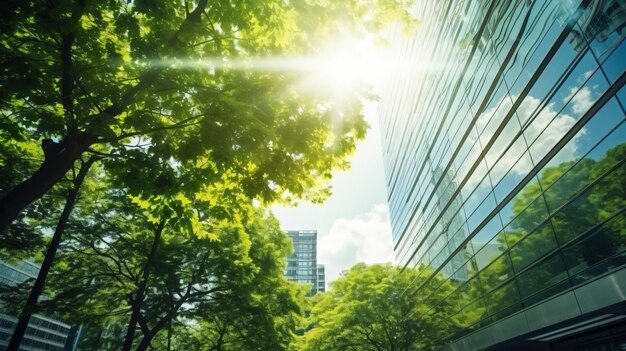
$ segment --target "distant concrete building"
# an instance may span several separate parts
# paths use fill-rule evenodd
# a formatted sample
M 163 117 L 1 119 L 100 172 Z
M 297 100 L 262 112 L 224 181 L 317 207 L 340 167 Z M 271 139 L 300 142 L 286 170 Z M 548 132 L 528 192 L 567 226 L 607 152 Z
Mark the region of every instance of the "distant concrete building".
M 314 295 L 318 290 L 317 237 L 317 230 L 301 230 L 297 231 L 287 231 L 287 233 L 292 240 L 294 252 L 287 259 L 287 266 L 285 272 L 286 277 L 290 280 L 302 284 L 311 284 L 312 288 L 309 294 Z
M 72 351 L 76 349 L 76 341 L 77 329 L 55 318 L 57 317 L 38 314 L 31 315 L 29 324 L 21 344 L 20 350 Z M 0 285 L 14 286 L 18 284 L 22 283 L 31 278 L 36 278 L 40 268 L 38 264 L 28 261 L 23 261 L 15 265 L 0 261 Z M 17 320 L 15 316 L 7 314 L 4 302 L 0 300 L 0 351 L 5 351 L 8 344 Z

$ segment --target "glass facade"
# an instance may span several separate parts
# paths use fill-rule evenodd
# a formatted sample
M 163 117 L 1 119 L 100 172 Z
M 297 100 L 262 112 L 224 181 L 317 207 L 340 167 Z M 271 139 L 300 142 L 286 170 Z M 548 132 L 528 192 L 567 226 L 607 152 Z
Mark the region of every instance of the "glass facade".
M 317 231 L 313 230 L 301 230 L 299 231 L 287 231 L 288 236 L 292 239 L 293 253 L 287 259 L 287 266 L 285 270 L 286 277 L 290 280 L 302 284 L 312 284 L 310 295 L 314 295 L 317 291 L 318 282 L 317 261 Z
M 398 64 L 408 64 L 404 75 L 389 80 L 381 95 L 380 114 L 390 213 L 397 262 L 406 267 L 429 264 L 434 270 L 422 270 L 423 274 L 444 274 L 458 289 L 443 298 L 425 276 L 423 286 L 415 286 L 413 293 L 433 295 L 432 314 L 444 307 L 458 320 L 458 331 L 448 337 L 450 345 L 485 327 L 515 315 L 622 270 L 626 262 L 626 86 L 626 2 L 615 0 L 495 1 L 419 1 L 413 12 L 422 23 L 410 40 L 398 33 Z M 578 294 L 573 294 L 581 314 L 588 313 Z M 528 331 L 533 330 L 530 322 L 525 322 Z
M 31 317 L 24 337 L 19 350 L 38 350 L 61 351 L 70 351 L 76 348 L 75 342 L 77 329 L 70 326 L 60 321 L 52 316 L 47 316 L 39 314 L 34 314 Z M 14 265 L 0 261 L 0 285 L 13 286 L 35 278 L 39 272 L 39 266 L 29 261 L 23 261 Z M 12 335 L 13 328 L 17 322 L 17 318 L 13 315 L 7 313 L 7 308 L 5 308 L 2 301 L 0 301 L 0 350 L 5 350 Z
M 326 283 L 325 282 L 325 268 L 324 264 L 317 264 L 317 292 L 324 292 Z

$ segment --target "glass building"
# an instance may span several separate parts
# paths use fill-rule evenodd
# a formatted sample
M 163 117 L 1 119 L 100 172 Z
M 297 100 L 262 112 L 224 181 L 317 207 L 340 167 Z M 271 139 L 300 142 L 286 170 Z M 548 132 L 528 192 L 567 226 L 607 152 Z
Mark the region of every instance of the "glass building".
M 290 280 L 302 284 L 312 284 L 310 295 L 314 295 L 318 291 L 317 250 L 317 230 L 300 230 L 298 231 L 287 231 L 288 236 L 292 239 L 293 253 L 287 259 L 287 266 L 285 272 L 286 277 Z
M 452 326 L 443 338 L 445 350 L 626 350 L 626 95 L 626 2 L 618 0 L 541 0 L 511 1 L 427 0 L 416 2 L 413 13 L 421 22 L 413 36 L 397 33 L 394 40 L 400 49 L 395 58 L 404 73 L 390 78 L 382 90 L 379 107 L 392 231 L 397 262 L 405 267 L 428 266 L 408 293 L 429 301 L 432 314 L 445 313 Z M 437 275 L 450 284 L 434 284 Z M 453 291 L 442 291 L 452 285 Z
M 326 283 L 325 282 L 325 268 L 324 264 L 317 264 L 317 284 L 316 288 L 317 292 L 324 292 Z
M 31 315 L 31 317 L 24 337 L 19 350 L 28 350 L 71 351 L 76 349 L 76 345 L 78 330 L 52 316 L 37 314 Z M 23 261 L 14 265 L 0 261 L 0 285 L 13 286 L 24 282 L 30 279 L 35 279 L 39 272 L 40 266 L 30 261 Z M 12 335 L 12 332 L 17 322 L 17 318 L 9 313 L 6 304 L 0 300 L 0 350 L 5 350 Z

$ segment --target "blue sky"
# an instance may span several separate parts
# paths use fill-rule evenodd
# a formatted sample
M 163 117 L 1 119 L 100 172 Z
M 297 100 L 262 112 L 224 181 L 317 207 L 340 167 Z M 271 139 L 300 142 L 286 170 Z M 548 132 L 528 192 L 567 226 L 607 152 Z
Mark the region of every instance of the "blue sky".
M 380 132 L 376 110 L 376 103 L 368 101 L 365 105 L 365 117 L 370 125 L 366 138 L 357 144 L 356 152 L 351 158 L 352 167 L 349 171 L 336 172 L 332 182 L 333 194 L 324 204 L 319 205 L 303 202 L 295 208 L 287 208 L 279 206 L 272 206 L 273 213 L 279 218 L 283 230 L 302 230 L 313 229 L 318 231 L 318 263 L 326 264 L 326 275 L 327 283 L 337 278 L 342 271 L 359 262 L 373 263 L 382 262 L 391 262 L 393 258 L 391 231 L 389 222 L 381 147 Z

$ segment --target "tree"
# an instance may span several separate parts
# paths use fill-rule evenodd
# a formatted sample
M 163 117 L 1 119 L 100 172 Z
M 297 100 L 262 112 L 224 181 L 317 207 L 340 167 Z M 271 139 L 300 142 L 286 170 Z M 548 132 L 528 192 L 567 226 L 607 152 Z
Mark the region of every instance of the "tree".
M 277 221 L 260 210 L 254 210 L 243 226 L 228 221 L 213 229 L 210 241 L 194 233 L 171 230 L 175 223 L 149 225 L 146 217 L 142 220 L 139 212 L 133 213 L 133 204 L 118 197 L 112 197 L 115 206 L 107 204 L 104 211 L 96 208 L 92 218 L 82 218 L 73 222 L 65 246 L 65 253 L 57 266 L 50 294 L 54 298 L 44 303 L 44 308 L 65 312 L 68 318 L 84 323 L 87 330 L 120 330 L 124 324 L 127 331 L 124 347 L 129 349 L 134 343 L 138 350 L 146 350 L 156 337 L 159 344 L 165 338 L 177 342 L 177 337 L 172 338 L 172 330 L 176 333 L 192 325 L 203 325 L 216 320 L 229 331 L 222 339 L 232 344 L 233 335 L 256 332 L 273 349 L 288 343 L 295 330 L 297 317 L 300 313 L 299 296 L 305 293 L 284 279 L 282 269 L 290 246 L 285 234 L 280 230 Z M 122 348 L 122 338 L 106 334 L 90 335 L 91 343 L 117 349 Z M 135 337 L 134 324 L 139 326 L 140 338 Z M 161 229 L 160 237 L 154 234 Z
M 28 325 L 32 311 L 34 310 L 43 291 L 46 279 L 61 241 L 62 234 L 63 234 L 71 213 L 75 205 L 79 190 L 91 166 L 97 160 L 93 155 L 89 160 L 82 165 L 73 182 L 73 187 L 68 192 L 63 210 L 51 239 L 40 269 L 24 306 L 20 313 L 10 341 L 7 347 L 9 350 L 14 349 L 18 349 Z
M 84 262 L 81 269 L 88 269 L 74 285 L 79 289 L 85 285 L 83 293 L 89 291 L 88 287 L 97 288 L 97 294 L 120 288 L 122 296 L 128 296 L 128 300 L 115 297 L 107 304 L 107 309 L 126 301 L 131 310 L 125 349 L 130 349 L 134 340 L 136 325 L 140 326 L 144 336 L 140 344 L 144 350 L 155 334 L 162 330 L 184 304 L 191 305 L 193 300 L 215 292 L 211 289 L 203 290 L 197 287 L 211 287 L 215 282 L 205 275 L 196 276 L 198 272 L 218 270 L 233 259 L 226 251 L 217 255 L 218 259 L 208 259 L 209 251 L 203 254 L 190 250 L 187 246 L 218 240 L 218 233 L 224 231 L 227 236 L 223 241 L 236 240 L 237 236 L 229 228 L 238 228 L 241 222 L 237 217 L 235 204 L 228 207 L 228 195 L 223 183 L 218 189 L 207 187 L 203 193 L 197 195 L 195 200 L 188 199 L 180 193 L 153 196 L 148 198 L 130 196 L 119 189 L 104 188 L 97 206 L 89 206 L 71 226 L 71 239 L 67 245 L 76 253 L 74 261 L 79 261 L 81 255 L 93 256 L 93 262 Z M 225 271 L 218 275 L 224 279 L 231 278 L 237 281 L 236 271 Z M 153 324 L 148 326 L 146 313 L 154 313 Z M 165 282 L 153 281 L 156 272 L 158 277 L 169 275 Z M 154 298 L 158 300 L 156 311 L 151 312 L 151 302 Z M 209 203 L 218 196 L 222 197 L 219 203 Z M 246 201 L 240 201 L 239 205 L 246 206 Z M 101 272 L 94 276 L 88 272 Z M 61 294 L 59 300 L 68 294 Z M 98 301 L 106 301 L 101 296 Z M 70 265 L 76 264 L 70 259 Z M 121 307 L 113 309 L 120 311 Z
M 311 313 L 312 328 L 306 332 L 298 343 L 298 350 L 432 350 L 441 345 L 443 338 L 455 329 L 457 323 L 446 315 L 446 306 L 440 306 L 441 310 L 433 311 L 432 304 L 437 298 L 449 294 L 454 288 L 453 284 L 438 275 L 434 280 L 441 288 L 435 297 L 421 292 L 419 296 L 412 294 L 412 287 L 428 276 L 419 274 L 429 269 L 423 266 L 416 269 L 406 268 L 402 270 L 389 264 L 366 265 L 361 263 L 354 266 L 340 278 L 332 283 L 329 291 L 315 296 Z
M 251 243 L 249 254 L 250 258 L 258 269 L 245 284 L 233 282 L 237 288 L 222 298 L 205 301 L 194 315 L 186 315 L 185 319 L 178 321 L 178 326 L 172 334 L 161 333 L 160 342 L 156 340 L 157 349 L 165 349 L 165 345 L 170 344 L 172 350 L 194 350 L 199 349 L 220 351 L 235 350 L 286 350 L 295 335 L 296 328 L 300 323 L 302 311 L 301 305 L 305 297 L 305 288 L 287 280 L 284 276 L 285 257 L 289 254 L 291 245 L 289 239 L 280 229 L 277 221 L 272 217 L 268 217 L 263 221 L 258 221 L 248 227 Z M 166 337 L 173 334 L 173 339 L 168 343 Z
M 206 1 L 157 3 L 114 1 L 94 3 L 78 0 L 45 3 L 8 1 L 1 4 L 0 61 L 2 65 L 0 111 L 7 141 L 0 143 L 3 164 L 9 167 L 10 180 L 2 183 L 2 197 L 0 201 L 0 235 L 16 246 L 31 244 L 38 234 L 25 230 L 24 216 L 13 226 L 19 230 L 3 230 L 23 209 L 58 185 L 85 155 L 105 157 L 104 172 L 117 182 L 116 186 L 141 201 L 157 200 L 166 211 L 174 202 L 192 198 L 225 178 L 236 181 L 245 196 L 265 201 L 284 200 L 307 196 L 317 201 L 327 195 L 331 169 L 346 167 L 345 157 L 353 150 L 355 141 L 363 137 L 366 128 L 355 96 L 343 108 L 333 107 L 330 101 L 304 95 L 293 86 L 294 75 L 236 71 L 216 62 L 216 58 L 243 58 L 280 53 L 293 54 L 311 49 L 337 25 L 333 23 L 338 13 L 352 27 L 376 25 L 403 11 L 386 2 L 369 10 L 368 4 L 352 1 L 323 6 L 306 2 L 247 2 L 236 8 Z M 153 231 L 156 248 L 165 225 L 201 224 L 195 216 L 183 217 L 183 221 L 166 216 L 165 222 L 157 223 Z M 17 156 L 24 150 L 42 163 L 26 162 Z M 155 169 L 159 169 L 155 178 L 145 182 Z
M 11 137 L 25 141 L 31 149 L 35 140 L 42 140 L 39 167 L 8 164 L 16 177 L 31 175 L 9 185 L 0 201 L 0 231 L 12 222 L 25 207 L 45 194 L 65 176 L 83 154 L 94 154 L 126 158 L 126 164 L 134 162 L 134 148 L 142 143 L 162 160 L 186 167 L 195 167 L 208 159 L 214 166 L 210 171 L 201 168 L 198 172 L 210 181 L 215 172 L 222 173 L 230 170 L 247 176 L 241 185 L 251 197 L 260 196 L 267 201 L 290 195 L 300 196 L 314 189 L 326 192 L 331 169 L 346 166 L 344 157 L 353 150 L 355 141 L 363 137 L 366 128 L 357 99 L 352 97 L 343 109 L 319 98 L 306 97 L 293 86 L 295 75 L 237 71 L 216 63 L 229 59 L 286 54 L 293 55 L 310 51 L 342 25 L 354 30 L 375 27 L 398 16 L 408 18 L 399 3 L 386 1 L 376 5 L 352 0 L 328 3 L 297 1 L 247 1 L 236 4 L 209 2 L 205 0 L 177 2 L 65 0 L 52 2 L 6 1 L 1 3 L 0 62 L 2 66 L 0 104 L 3 125 Z M 333 113 L 339 110 L 342 119 L 333 118 Z

